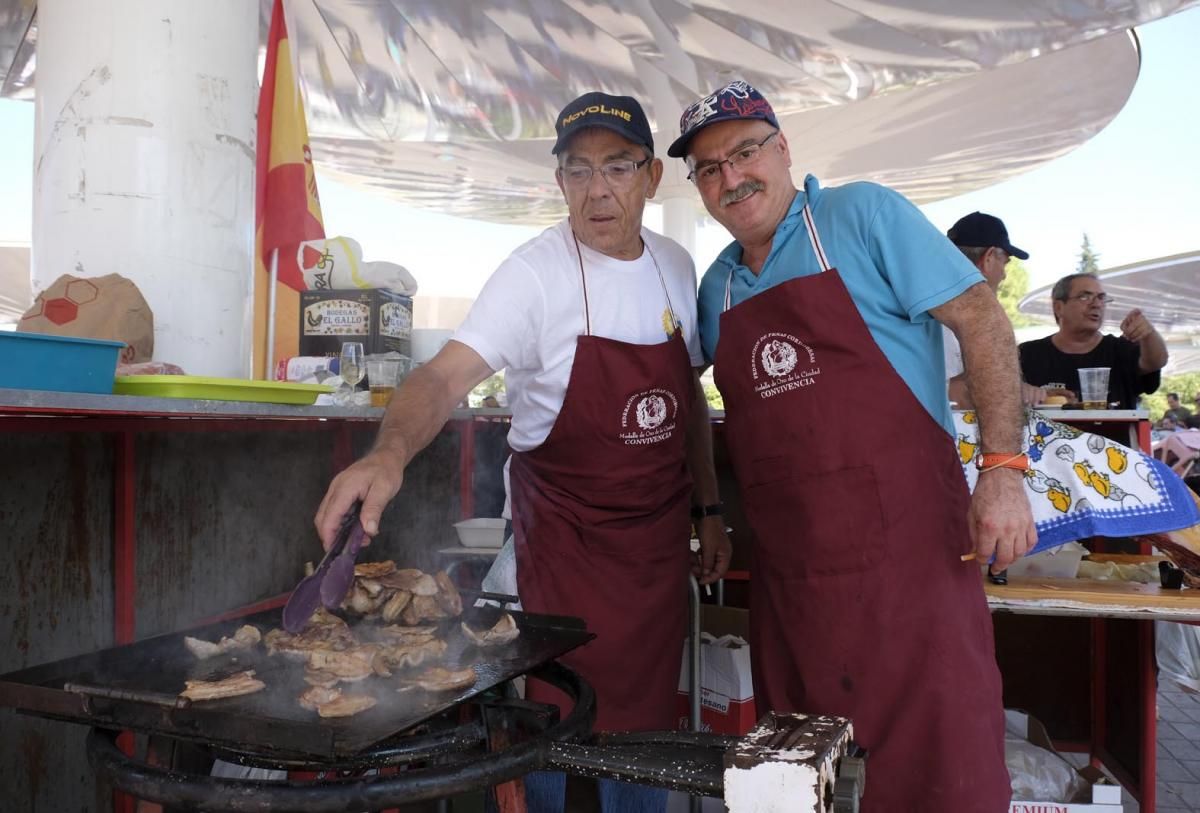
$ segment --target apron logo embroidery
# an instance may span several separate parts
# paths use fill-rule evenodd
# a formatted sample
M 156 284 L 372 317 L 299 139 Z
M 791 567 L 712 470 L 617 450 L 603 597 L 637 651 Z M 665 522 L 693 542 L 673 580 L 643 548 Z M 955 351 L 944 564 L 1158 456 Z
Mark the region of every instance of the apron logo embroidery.
M 622 432 L 620 437 L 626 445 L 649 445 L 669 439 L 673 433 L 676 425 L 675 421 L 678 411 L 678 401 L 674 394 L 665 389 L 657 388 L 633 394 L 627 401 L 621 419 Z M 632 412 L 633 426 L 630 422 Z
M 821 373 L 820 368 L 815 366 L 815 354 L 811 348 L 794 336 L 774 331 L 763 336 L 755 343 L 751 353 L 751 371 L 755 384 L 754 388 L 760 398 L 766 399 L 782 393 L 810 386 L 815 383 L 815 377 Z M 801 352 L 796 348 L 802 348 L 809 369 L 797 369 L 801 361 Z

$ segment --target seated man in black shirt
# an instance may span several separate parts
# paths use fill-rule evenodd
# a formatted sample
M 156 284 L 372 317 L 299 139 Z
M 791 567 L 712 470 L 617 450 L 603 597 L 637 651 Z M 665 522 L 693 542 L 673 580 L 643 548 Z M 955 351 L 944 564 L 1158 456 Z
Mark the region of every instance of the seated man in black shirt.
M 1047 388 L 1062 388 L 1070 390 L 1078 397 L 1080 390 L 1078 369 L 1093 367 L 1110 367 L 1108 402 L 1123 410 L 1135 408 L 1139 394 L 1155 392 L 1160 384 L 1160 371 L 1168 359 L 1165 342 L 1138 308 L 1130 311 L 1121 322 L 1122 337 L 1100 333 L 1106 307 L 1111 301 L 1098 278 L 1091 274 L 1073 274 L 1058 280 L 1052 291 L 1052 307 L 1059 330 L 1049 337 L 1020 344 L 1019 353 L 1023 377 L 1030 384 Z

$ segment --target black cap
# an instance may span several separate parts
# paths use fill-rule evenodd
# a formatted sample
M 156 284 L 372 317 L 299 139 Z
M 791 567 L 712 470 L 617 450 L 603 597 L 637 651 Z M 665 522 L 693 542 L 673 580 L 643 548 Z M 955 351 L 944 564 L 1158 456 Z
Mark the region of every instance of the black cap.
M 556 123 L 557 138 L 551 153 L 556 155 L 563 150 L 571 137 L 580 130 L 591 127 L 602 127 L 615 132 L 636 144 L 643 145 L 653 154 L 653 138 L 651 129 L 642 107 L 634 98 L 627 96 L 614 96 L 600 92 L 590 92 L 579 97 L 566 105 L 559 114 Z
M 976 211 L 958 220 L 947 232 L 947 236 L 956 246 L 969 247 L 996 247 L 1004 249 L 1007 253 L 1022 260 L 1029 259 L 1029 254 L 1011 244 L 1004 223 L 997 217 Z

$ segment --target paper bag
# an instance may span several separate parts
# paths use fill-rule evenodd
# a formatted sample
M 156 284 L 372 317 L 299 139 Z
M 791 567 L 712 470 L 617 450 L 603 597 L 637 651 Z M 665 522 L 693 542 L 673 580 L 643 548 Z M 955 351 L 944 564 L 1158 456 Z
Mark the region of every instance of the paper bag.
M 153 312 L 134 283 L 118 274 L 110 274 L 102 277 L 84 278 L 64 274 L 37 296 L 33 304 L 17 324 L 18 331 L 60 336 L 120 341 L 128 345 L 121 351 L 120 362 L 124 364 L 146 362 L 152 360 L 154 341 Z

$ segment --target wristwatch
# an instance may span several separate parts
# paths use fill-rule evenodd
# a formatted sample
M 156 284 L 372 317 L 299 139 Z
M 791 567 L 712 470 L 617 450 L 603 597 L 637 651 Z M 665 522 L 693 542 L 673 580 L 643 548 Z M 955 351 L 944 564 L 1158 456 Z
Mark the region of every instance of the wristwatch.
M 1023 453 L 1012 454 L 1008 453 L 987 453 L 978 455 L 975 459 L 976 468 L 982 472 L 998 468 L 1009 468 L 1025 472 L 1030 470 L 1030 463 L 1027 454 Z
M 697 520 L 712 516 L 720 516 L 723 512 L 723 503 L 716 503 L 702 506 L 693 506 L 691 509 L 691 515 L 692 519 Z

